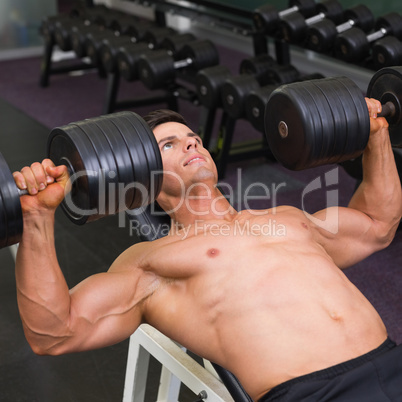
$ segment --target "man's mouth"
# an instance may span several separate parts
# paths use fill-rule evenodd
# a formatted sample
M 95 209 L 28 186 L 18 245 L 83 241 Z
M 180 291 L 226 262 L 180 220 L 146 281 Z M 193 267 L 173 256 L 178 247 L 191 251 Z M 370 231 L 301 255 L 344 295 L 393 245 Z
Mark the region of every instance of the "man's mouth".
M 186 166 L 193 163 L 194 162 L 201 161 L 205 161 L 205 159 L 201 157 L 194 157 L 192 158 L 183 165 Z

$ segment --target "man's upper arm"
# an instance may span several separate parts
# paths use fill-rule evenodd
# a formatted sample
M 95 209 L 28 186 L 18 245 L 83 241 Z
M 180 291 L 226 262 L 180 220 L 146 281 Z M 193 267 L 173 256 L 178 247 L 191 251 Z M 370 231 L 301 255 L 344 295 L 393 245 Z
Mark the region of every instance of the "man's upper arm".
M 143 318 L 142 303 L 154 290 L 157 279 L 154 274 L 142 271 L 135 260 L 135 252 L 129 249 L 116 260 L 108 272 L 101 273 L 90 276 L 70 290 L 71 305 L 69 327 L 70 336 L 58 346 L 60 349 L 59 353 L 87 350 L 108 346 L 119 342 L 129 337 L 141 323 Z
M 385 248 L 389 243 L 391 239 L 383 237 L 383 224 L 374 220 L 364 213 L 353 208 L 337 207 L 332 207 L 320 211 L 314 214 L 310 217 L 317 230 L 318 236 L 318 241 L 333 259 L 336 264 L 341 268 L 346 268 L 362 260 L 375 252 Z

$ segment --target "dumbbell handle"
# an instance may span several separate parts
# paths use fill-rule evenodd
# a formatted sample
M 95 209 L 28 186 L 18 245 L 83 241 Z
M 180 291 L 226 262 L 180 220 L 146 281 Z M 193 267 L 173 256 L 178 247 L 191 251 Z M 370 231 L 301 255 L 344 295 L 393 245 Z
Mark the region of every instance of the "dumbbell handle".
M 381 117 L 393 117 L 396 111 L 395 104 L 392 102 L 389 101 L 382 105 L 382 111 L 376 116 Z
M 18 188 L 18 192 L 20 197 L 25 195 L 29 195 L 29 194 L 28 190 L 24 189 L 26 190 L 22 190 Z
M 307 26 L 309 26 L 326 18 L 326 14 L 323 12 L 320 13 L 307 19 L 306 20 L 305 22 Z
M 299 7 L 298 6 L 294 6 L 287 9 L 283 10 L 278 13 L 280 18 L 282 18 L 287 15 L 294 13 L 292 12 L 297 12 L 299 11 Z
M 336 25 L 336 30 L 338 34 L 344 32 L 348 30 L 356 24 L 356 21 L 352 19 L 349 19 L 349 20 L 337 26 Z
M 368 35 L 367 36 L 367 41 L 370 43 L 382 38 L 389 33 L 387 29 L 383 27 L 376 31 Z
M 179 60 L 174 62 L 174 68 L 176 69 L 185 68 L 192 64 L 193 62 L 194 61 L 190 58 L 185 58 L 187 59 Z

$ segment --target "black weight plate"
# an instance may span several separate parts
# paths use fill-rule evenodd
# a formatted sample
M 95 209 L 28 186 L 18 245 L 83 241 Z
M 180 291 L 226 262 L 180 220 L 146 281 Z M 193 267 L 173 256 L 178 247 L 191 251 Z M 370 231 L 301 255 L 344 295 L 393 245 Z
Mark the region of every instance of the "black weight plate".
M 304 84 L 300 86 L 299 82 L 295 87 L 297 90 L 297 95 L 298 101 L 303 102 L 309 105 L 309 110 L 311 114 L 313 124 L 311 128 L 312 130 L 310 134 L 312 137 L 312 141 L 307 148 L 310 150 L 308 157 L 304 162 L 303 169 L 314 167 L 320 165 L 324 150 L 324 145 L 326 141 L 325 135 L 328 130 L 328 119 L 326 115 L 322 116 L 321 104 L 316 104 L 322 102 L 322 100 L 317 100 L 319 93 L 308 85 Z
M 154 26 L 146 31 L 143 36 L 142 40 L 149 45 L 150 48 L 154 50 L 160 48 L 162 42 L 166 37 L 174 34 L 177 33 L 175 30 L 169 27 L 156 27 Z
M 186 34 L 178 34 L 170 35 L 164 38 L 160 45 L 160 48 L 163 49 L 167 50 L 170 54 L 174 56 L 181 50 L 184 45 L 195 40 L 196 38 L 193 34 L 189 33 L 184 33 Z
M 290 64 L 282 65 L 274 63 L 263 72 L 259 76 L 259 82 L 261 86 L 272 84 L 278 84 L 276 85 L 286 84 L 297 81 L 300 76 L 299 72 L 294 66 Z
M 148 203 L 153 201 L 159 193 L 161 188 L 163 176 L 163 167 L 161 154 L 155 137 L 153 133 L 145 122 L 140 116 L 131 114 L 131 115 L 126 117 L 138 134 L 138 138 L 141 140 L 141 144 L 145 150 L 145 154 L 147 162 L 148 172 L 152 175 L 148 179 L 150 184 L 148 185 L 149 195 Z
M 344 11 L 344 20 L 351 20 L 355 21 L 356 26 L 357 26 L 364 31 L 367 32 L 374 28 L 375 20 L 374 16 L 370 9 L 364 4 L 360 4 L 353 7 L 349 8 Z
M 298 12 L 293 13 L 285 16 L 279 21 L 280 30 L 282 34 L 283 38 L 286 42 L 295 43 L 299 43 L 303 41 L 305 36 L 307 27 L 306 22 L 302 14 Z
M 227 79 L 221 88 L 221 94 L 223 109 L 227 112 L 229 116 L 235 119 L 242 118 L 245 114 L 245 101 L 246 97 L 250 91 L 260 88 L 258 81 L 252 76 L 246 74 L 244 75 L 240 75 L 233 77 Z
M 277 10 L 274 5 L 268 4 L 264 4 L 254 11 L 253 15 L 253 19 L 254 25 L 258 31 L 262 32 L 266 34 L 270 34 L 274 32 L 277 27 L 277 23 L 279 20 L 279 14 Z
M 265 53 L 263 54 L 257 55 L 253 57 L 242 60 L 240 64 L 239 71 L 240 74 L 251 74 L 257 76 L 257 77 L 265 72 L 267 68 L 269 68 L 273 65 L 277 64 L 274 58 Z
M 231 74 L 230 70 L 226 67 L 222 65 L 218 65 L 216 66 L 208 67 L 199 71 L 195 77 L 198 98 L 201 103 L 209 109 L 216 108 L 222 105 L 221 99 L 220 92 L 222 85 L 225 81 Z
M 392 35 L 401 40 L 402 34 L 402 17 L 399 13 L 395 12 L 391 12 L 377 18 L 375 25 L 375 31 L 385 28 L 388 35 Z
M 86 56 L 86 51 L 85 42 L 86 36 L 89 32 L 94 30 L 96 28 L 92 26 L 80 25 L 76 25 L 76 26 L 72 28 L 71 37 L 72 48 L 78 58 L 82 58 Z
M 332 112 L 327 98 L 326 91 L 322 91 L 318 80 L 317 84 L 313 80 L 306 82 L 303 86 L 304 90 L 310 94 L 312 103 L 313 101 L 317 110 L 317 117 L 320 124 L 320 129 L 316 131 L 316 137 L 321 147 L 317 149 L 317 153 L 313 157 L 311 164 L 317 166 L 325 164 L 331 158 L 330 151 L 333 147 L 334 135 L 334 124 Z
M 343 6 L 336 0 L 326 0 L 328 1 L 323 1 L 316 4 L 316 10 L 317 14 L 324 13 L 326 17 L 327 18 L 338 24 L 342 22 L 343 14 Z
M 184 59 L 190 58 L 192 62 L 189 67 L 192 71 L 199 71 L 200 69 L 220 64 L 219 63 L 219 54 L 217 49 L 215 45 L 209 40 L 196 40 L 184 45 L 178 56 Z
M 93 118 L 85 122 L 77 123 L 77 125 L 81 127 L 83 132 L 87 137 L 93 148 L 93 154 L 98 160 L 100 168 L 99 175 L 99 191 L 96 199 L 98 214 L 97 218 L 103 216 L 110 215 L 116 213 L 116 205 L 109 205 L 110 201 L 113 203 L 114 198 L 111 197 L 111 193 L 115 193 L 116 186 L 118 183 L 118 173 L 115 159 L 109 143 L 102 132 L 101 123 L 105 118 L 102 115 L 101 117 Z
M 356 62 L 361 60 L 366 57 L 370 49 L 370 44 L 367 39 L 365 32 L 358 28 L 353 27 L 348 30 L 339 34 L 335 39 L 334 44 L 334 48 L 335 56 L 340 59 L 349 62 Z
M 0 218 L 5 223 L 5 227 L 1 231 L 3 235 L 6 231 L 5 246 L 8 246 L 19 242 L 23 229 L 23 220 L 20 199 L 20 195 L 14 179 L 10 170 L 3 156 L 0 153 L 0 192 L 2 204 L 3 219 Z
M 264 115 L 266 106 L 269 98 L 272 93 L 277 87 L 272 85 L 268 86 L 265 86 L 250 92 L 245 101 L 246 109 L 245 114 L 246 112 L 247 119 L 257 130 L 263 133 L 265 129 L 264 124 Z
M 370 81 L 367 91 L 367 96 L 378 100 L 383 104 L 390 100 L 396 106 L 396 114 L 392 117 L 388 117 L 387 120 L 389 124 L 389 131 L 392 145 L 398 147 L 402 147 L 402 128 L 401 124 L 402 116 L 401 110 L 402 98 L 402 67 L 388 67 L 382 69 L 375 73 Z
M 343 101 L 339 98 L 338 93 L 334 87 L 333 80 L 331 79 L 320 80 L 320 87 L 324 92 L 328 102 L 334 123 L 334 127 L 333 139 L 330 147 L 328 150 L 328 155 L 329 157 L 325 163 L 336 163 L 341 158 L 342 158 L 347 140 L 347 118 L 343 106 Z
M 354 117 L 358 125 L 356 133 L 353 137 L 354 137 L 355 141 L 354 143 L 353 152 L 350 157 L 354 157 L 359 154 L 364 150 L 367 145 L 368 140 L 370 132 L 370 120 L 366 101 L 361 91 L 357 85 L 351 80 L 345 77 L 338 77 L 337 79 L 350 94 L 348 98 L 353 102 L 354 107 L 356 111 L 356 115 Z M 348 125 L 353 120 L 352 115 L 348 120 Z
M 66 21 L 64 22 L 60 21 L 55 25 L 54 32 L 54 36 L 56 43 L 60 49 L 60 50 L 64 51 L 68 51 L 72 50 L 71 36 L 70 35 L 71 25 L 75 23 L 72 21 Z
M 288 84 L 276 89 L 269 98 L 264 117 L 265 125 L 265 133 L 269 147 L 275 158 L 285 167 L 292 170 L 299 170 L 305 168 L 306 162 L 314 152 L 315 130 L 315 123 L 308 103 L 300 100 L 300 96 L 299 91 L 294 91 L 294 84 Z M 287 136 L 281 136 L 280 132 L 285 130 L 281 130 L 285 123 L 287 127 Z
M 376 41 L 373 45 L 371 51 L 371 57 L 374 67 L 378 70 L 384 67 L 393 66 L 397 66 L 402 64 L 402 42 L 394 36 L 388 36 L 383 38 Z
M 313 0 L 290 0 L 288 4 L 289 4 L 289 7 L 297 6 L 299 12 L 304 15 L 303 16 L 307 18 L 311 16 L 315 13 L 316 6 L 316 2 Z
M 345 119 L 341 121 L 346 124 L 346 128 L 344 137 L 342 137 L 344 144 L 343 151 L 339 152 L 340 156 L 338 163 L 358 156 L 366 146 L 368 138 L 368 133 L 366 130 L 363 134 L 360 130 L 364 129 L 365 124 L 361 124 L 359 120 L 362 119 L 366 121 L 367 113 L 367 107 L 365 110 L 359 106 L 359 102 L 355 101 L 355 100 L 347 88 L 348 86 L 353 87 L 359 91 L 354 82 L 346 77 L 334 77 L 329 81 L 331 86 L 333 95 L 339 97 L 339 105 L 342 106 L 345 115 Z M 360 92 L 353 91 L 356 98 L 363 98 Z M 360 137 L 364 138 L 363 145 L 359 144 L 361 143 Z M 340 146 L 341 144 L 336 143 Z
M 118 125 L 120 133 L 126 144 L 130 155 L 131 162 L 133 169 L 133 175 L 134 179 L 132 183 L 128 183 L 127 187 L 128 189 L 132 188 L 133 196 L 130 204 L 127 205 L 127 209 L 134 209 L 140 207 L 143 203 L 141 196 L 141 190 L 138 190 L 137 185 L 144 186 L 145 190 L 148 191 L 149 181 L 149 175 L 150 173 L 144 149 L 138 136 L 137 133 L 127 119 L 124 112 L 121 112 L 118 117 L 118 122 L 114 123 Z
M 162 158 L 160 152 L 160 150 L 153 132 L 148 125 L 143 119 L 138 116 L 133 116 L 130 120 L 133 125 L 138 128 L 139 133 L 142 137 L 142 141 L 145 146 L 147 151 L 148 161 L 152 175 L 151 186 L 150 191 L 151 201 L 158 196 L 161 189 L 163 178 L 163 169 Z
M 115 36 L 117 37 L 105 39 L 101 45 L 99 51 L 101 61 L 104 68 L 106 72 L 114 72 L 117 67 L 116 56 L 119 48 L 126 45 L 133 43 L 129 37 L 125 36 Z
M 341 153 L 340 152 L 341 157 L 339 162 L 353 158 L 356 152 L 356 145 L 357 143 L 356 138 L 359 128 L 357 110 L 355 105 L 353 99 L 350 99 L 349 94 L 345 89 L 343 85 L 335 79 L 333 79 L 331 84 L 335 93 L 338 95 L 341 106 L 342 105 L 345 116 L 346 125 L 344 147 Z
M 157 27 L 150 21 L 141 21 L 141 22 L 131 25 L 127 33 L 127 35 L 128 35 L 135 38 L 137 42 L 145 40 L 144 39 L 144 37 L 147 32 L 151 29 L 155 29 Z
M 72 189 L 70 193 L 61 204 L 62 209 L 72 222 L 80 225 L 93 220 L 96 213 L 97 204 L 96 200 L 99 191 L 98 184 L 98 173 L 100 170 L 99 162 L 93 152 L 92 146 L 86 137 L 83 133 L 81 128 L 73 123 L 53 129 L 49 136 L 47 144 L 47 153 L 49 158 L 57 165 L 65 164 L 68 168 L 71 176 L 78 176 L 72 180 Z
M 164 50 L 156 50 L 142 55 L 140 57 L 137 64 L 139 78 L 146 87 L 150 89 L 158 89 L 174 79 L 175 75 L 174 59 Z
M 133 81 L 138 79 L 138 61 L 141 55 L 150 50 L 147 45 L 143 43 L 133 43 L 120 48 L 116 56 L 117 67 L 120 74 L 126 81 Z
M 129 209 L 134 209 L 153 201 L 152 197 L 156 197 L 160 190 L 160 182 L 156 186 L 159 191 L 155 192 L 155 184 L 152 177 L 154 171 L 162 170 L 162 165 L 160 152 L 153 134 L 149 127 L 144 122 L 142 125 L 142 118 L 133 112 L 123 112 L 119 117 L 118 125 L 122 136 L 126 142 L 134 168 L 135 182 L 143 186 L 147 192 L 145 201 L 141 196 L 141 191 L 136 189 L 132 205 L 128 206 Z
M 106 30 L 102 31 L 88 33 L 86 37 L 84 46 L 85 46 L 86 55 L 90 58 L 91 62 L 95 65 L 101 64 L 100 53 L 100 48 L 104 40 L 108 38 L 113 38 L 116 36 L 113 32 Z
M 112 151 L 116 162 L 118 173 L 119 182 L 118 185 L 123 187 L 124 193 L 124 206 L 122 207 L 121 203 L 122 201 L 120 192 L 117 194 L 119 211 L 125 209 L 133 203 L 134 195 L 134 189 L 128 186 L 135 181 L 134 168 L 127 145 L 121 133 L 118 118 L 114 119 L 104 119 L 102 122 L 102 129 Z M 121 189 L 115 189 L 119 191 Z
M 307 29 L 305 45 L 308 49 L 323 53 L 329 50 L 333 44 L 333 42 L 336 37 L 338 33 L 335 23 L 328 19 L 324 19 L 312 25 Z

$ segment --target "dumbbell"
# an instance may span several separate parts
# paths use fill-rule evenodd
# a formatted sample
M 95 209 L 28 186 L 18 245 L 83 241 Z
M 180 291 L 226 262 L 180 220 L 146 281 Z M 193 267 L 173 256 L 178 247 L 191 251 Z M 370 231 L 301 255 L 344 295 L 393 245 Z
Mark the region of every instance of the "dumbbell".
M 117 69 L 122 77 L 127 81 L 133 81 L 139 79 L 138 68 L 138 62 L 141 55 L 155 49 L 165 49 L 168 53 L 171 52 L 176 53 L 188 42 L 192 41 L 194 35 L 190 34 L 180 34 L 172 33 L 162 28 L 158 28 L 151 30 L 144 36 L 144 41 L 137 44 L 126 45 L 119 48 L 116 55 L 116 59 Z M 170 37 L 170 41 L 166 39 Z
M 339 25 L 337 25 L 332 21 L 328 19 L 324 19 L 311 25 L 307 30 L 304 47 L 321 53 L 328 52 L 332 47 L 337 35 L 348 30 L 353 27 L 358 27 L 365 32 L 368 32 L 373 29 L 375 22 L 374 16 L 369 8 L 362 4 L 360 4 L 345 10 L 344 15 L 345 22 Z
M 256 64 L 252 57 L 252 59 L 243 60 L 240 66 L 240 75 L 227 78 L 221 88 L 221 95 L 223 108 L 230 117 L 234 119 L 239 119 L 245 117 L 246 103 L 247 96 L 251 91 L 256 90 L 262 86 L 269 85 L 276 85 L 295 81 L 300 75 L 298 70 L 293 65 L 280 65 L 272 58 L 267 60 L 265 65 L 257 64 L 257 68 L 253 68 Z
M 43 19 L 39 28 L 39 34 L 43 37 L 46 44 L 55 44 L 55 34 L 54 36 L 55 30 L 56 24 L 57 24 L 63 21 L 67 21 L 69 22 L 73 20 L 76 21 L 76 18 L 70 15 L 60 14 L 62 15 L 49 16 Z
M 65 20 L 61 22 L 57 22 L 55 25 L 54 32 L 55 42 L 62 51 L 68 51 L 73 50 L 73 46 L 72 35 L 73 31 L 80 29 L 94 29 L 94 25 L 89 25 L 89 22 L 84 20 L 79 19 L 79 20 L 76 19 L 72 20 Z
M 175 33 L 171 34 L 171 31 L 156 29 L 152 36 L 144 36 L 147 50 L 152 50 L 153 48 L 164 49 L 170 54 L 174 55 L 186 44 L 196 39 L 194 35 L 190 33 L 181 33 L 183 34 Z M 107 72 L 113 72 L 118 70 L 118 60 L 117 56 L 119 52 L 123 53 L 130 48 L 138 52 L 138 47 L 130 46 L 133 42 L 131 39 L 126 36 L 121 36 L 113 40 L 104 40 L 99 51 L 101 60 L 104 67 Z M 163 33 L 169 34 L 165 37 L 161 37 Z M 146 50 L 141 50 L 141 54 Z M 159 32 L 158 35 L 155 33 Z
M 127 210 L 139 208 L 148 204 L 156 198 L 160 190 L 163 176 L 161 155 L 152 131 L 142 118 L 134 112 L 124 111 L 68 124 L 64 126 L 55 128 L 51 131 L 47 143 L 47 156 L 57 165 L 66 165 L 70 174 L 72 189 L 62 202 L 61 207 L 69 219 L 74 223 L 80 225 Z M 23 223 L 20 198 L 28 192 L 19 190 L 4 158 L 0 153 L 0 247 L 5 247 L 19 242 L 23 229 Z
M 316 8 L 317 14 L 307 19 L 306 20 L 300 12 L 296 12 L 283 17 L 279 23 L 279 29 L 285 41 L 291 43 L 298 44 L 304 41 L 308 27 L 315 23 L 324 19 L 324 18 L 332 20 L 337 24 L 343 22 L 343 6 L 336 0 L 327 0 L 316 4 Z
M 219 54 L 214 44 L 209 40 L 195 40 L 183 46 L 176 59 L 165 50 L 159 50 L 142 54 L 138 62 L 138 72 L 140 80 L 150 89 L 160 88 L 174 80 L 176 76 L 176 71 L 183 71 L 187 74 L 194 74 L 203 68 L 219 64 Z
M 232 76 L 232 72 L 228 67 L 221 65 L 209 67 L 203 69 L 198 72 L 195 79 L 198 98 L 201 104 L 210 109 L 218 108 L 223 106 L 222 103 L 221 89 L 226 80 Z M 254 74 L 259 74 L 261 70 L 265 70 L 267 65 L 272 64 L 273 58 L 267 54 L 261 54 L 242 61 L 240 68 L 245 73 L 253 75 Z
M 209 109 L 216 109 L 222 106 L 222 98 L 220 93 L 222 85 L 231 75 L 231 70 L 227 66 L 221 65 L 217 65 L 202 69 L 197 73 L 195 78 L 197 95 L 200 103 Z
M 270 85 L 267 85 L 251 91 L 247 96 L 244 103 L 245 105 L 245 112 L 246 120 L 251 123 L 253 127 L 262 133 L 264 133 L 265 129 L 265 124 L 264 115 L 266 107 L 270 96 L 275 89 L 278 88 L 278 84 L 274 84 Z M 317 73 L 306 75 L 301 76 L 295 80 L 295 82 L 306 81 L 314 79 L 324 78 L 323 74 Z
M 92 10 L 81 14 L 79 18 L 75 18 L 59 21 L 55 25 L 54 32 L 56 44 L 58 45 L 61 50 L 66 51 L 72 50 L 72 30 L 81 26 L 90 27 L 97 27 L 101 29 L 109 29 L 111 18 L 120 18 L 123 14 L 119 11 L 103 7 L 97 7 Z
M 100 54 L 100 49 L 105 40 L 109 41 L 113 41 L 117 37 L 115 32 L 108 29 L 99 29 L 93 30 L 88 32 L 85 37 L 84 47 L 86 56 L 90 59 L 92 64 L 98 66 L 102 66 Z
M 113 43 L 120 42 L 121 47 L 125 46 L 122 42 L 121 38 L 118 34 L 105 29 L 105 35 L 101 32 L 94 34 L 91 33 L 87 35 L 85 45 L 87 54 L 91 59 L 94 64 L 102 64 L 102 57 L 101 50 L 105 51 L 105 45 L 108 46 L 109 42 L 113 47 Z M 168 27 L 159 27 L 153 26 L 150 30 L 150 27 L 141 38 L 147 44 L 149 49 L 155 49 L 159 44 L 166 36 L 175 34 L 175 29 Z M 132 43 L 139 43 L 139 38 L 135 36 L 132 37 L 126 37 L 123 41 L 128 46 Z M 119 38 L 117 40 L 117 34 Z
M 125 35 L 135 37 L 140 40 L 142 33 L 153 26 L 157 26 L 153 21 L 142 20 L 135 16 L 130 14 L 126 14 L 117 18 L 112 18 L 109 23 L 110 29 L 116 32 L 120 32 L 120 35 Z
M 275 32 L 279 20 L 285 16 L 294 12 L 300 12 L 305 18 L 309 17 L 313 14 L 315 10 L 316 4 L 314 0 L 289 0 L 289 8 L 278 12 L 275 6 L 270 4 L 266 4 L 262 6 L 257 8 L 253 13 L 253 19 L 254 25 L 257 30 L 258 31 L 269 35 Z
M 378 40 L 372 45 L 371 52 L 371 60 L 375 69 L 378 70 L 385 67 L 393 66 L 402 65 L 402 42 L 397 38 L 393 36 L 387 36 L 383 38 Z
M 391 12 L 377 19 L 375 26 L 375 31 L 366 36 L 365 32 L 358 28 L 352 28 L 347 31 L 340 34 L 336 37 L 334 45 L 335 56 L 340 59 L 349 62 L 359 62 L 369 55 L 371 44 L 377 40 L 389 35 L 392 35 L 398 38 L 402 38 L 402 18 L 397 12 Z
M 89 25 L 82 27 L 74 27 L 71 34 L 71 37 L 73 49 L 78 57 L 89 56 L 94 64 L 97 64 L 101 62 L 100 48 L 105 40 L 117 41 L 138 42 L 140 41 L 146 31 L 152 28 L 161 29 L 148 22 L 136 22 L 136 19 L 134 18 L 130 27 L 131 28 L 125 27 L 127 35 L 124 35 L 119 31 L 115 29 L 116 25 L 111 22 L 109 27 Z
M 270 150 L 278 161 L 288 169 L 297 170 L 306 169 L 325 164 L 340 163 L 357 157 L 361 155 L 368 142 L 370 130 L 370 119 L 365 99 L 357 85 L 347 77 L 333 77 L 284 85 L 273 91 L 267 103 L 265 115 L 265 132 Z M 393 146 L 402 147 L 401 103 L 402 97 L 402 67 L 390 67 L 382 69 L 375 73 L 370 81 L 367 92 L 367 97 L 378 99 L 383 105 L 381 115 L 387 118 L 389 125 L 390 140 Z

